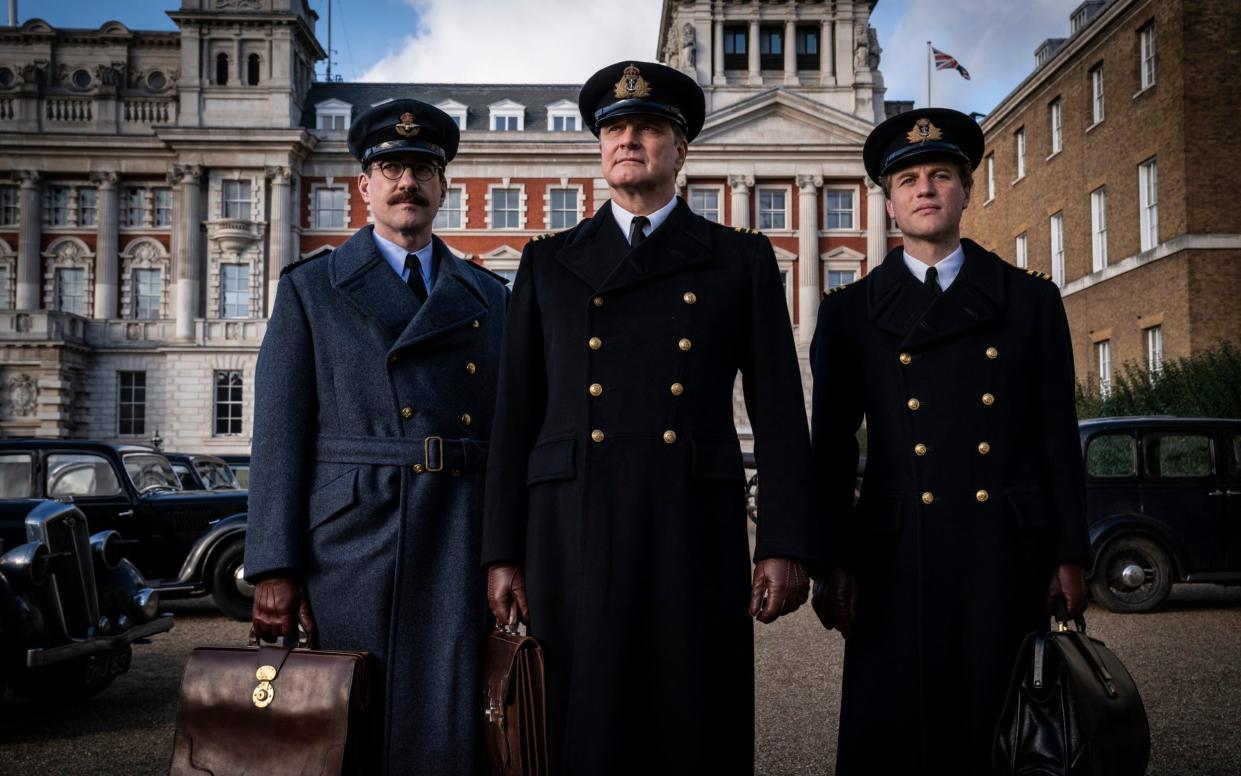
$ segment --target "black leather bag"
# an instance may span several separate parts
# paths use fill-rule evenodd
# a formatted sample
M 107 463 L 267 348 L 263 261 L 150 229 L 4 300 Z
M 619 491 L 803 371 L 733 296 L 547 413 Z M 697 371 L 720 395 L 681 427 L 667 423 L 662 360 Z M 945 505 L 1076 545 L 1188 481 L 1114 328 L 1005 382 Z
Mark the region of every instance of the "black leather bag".
M 1102 642 L 1086 635 L 1084 617 L 1076 618 L 1076 631 L 1061 622 L 1056 631 L 1030 633 L 1021 648 L 997 728 L 992 760 L 996 773 L 1005 776 L 1137 776 L 1145 774 L 1150 752 L 1150 736 L 1146 714 L 1137 687 L 1122 663 Z

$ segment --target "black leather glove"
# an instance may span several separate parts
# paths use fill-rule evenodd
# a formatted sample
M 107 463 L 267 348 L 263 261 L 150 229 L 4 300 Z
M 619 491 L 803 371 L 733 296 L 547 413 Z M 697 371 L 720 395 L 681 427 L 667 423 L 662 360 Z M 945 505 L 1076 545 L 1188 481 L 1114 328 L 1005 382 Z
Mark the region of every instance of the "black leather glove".
M 1054 611 L 1054 605 L 1057 598 L 1063 599 L 1067 610 L 1067 615 L 1070 620 L 1083 614 L 1087 606 L 1087 593 L 1084 568 L 1078 563 L 1065 563 L 1057 566 L 1051 575 L 1045 605 L 1046 615 L 1051 616 Z
M 515 625 L 518 621 L 529 624 L 529 616 L 523 569 L 519 565 L 497 564 L 488 568 L 487 591 L 489 609 L 500 624 Z
M 809 578 L 800 561 L 790 558 L 777 557 L 760 560 L 755 567 L 752 579 L 752 593 L 748 614 L 764 623 L 772 622 L 781 616 L 796 611 L 807 599 L 809 591 Z
M 857 610 L 857 594 L 856 581 L 851 573 L 837 566 L 827 579 L 815 581 L 812 607 L 824 627 L 829 630 L 838 629 L 846 640 L 852 636 Z
M 291 577 L 279 576 L 259 581 L 256 586 L 252 614 L 252 627 L 255 634 L 260 640 L 275 641 L 286 636 L 296 636 L 299 621 L 312 644 L 317 643 L 317 631 L 310 605 L 309 599 L 301 582 Z

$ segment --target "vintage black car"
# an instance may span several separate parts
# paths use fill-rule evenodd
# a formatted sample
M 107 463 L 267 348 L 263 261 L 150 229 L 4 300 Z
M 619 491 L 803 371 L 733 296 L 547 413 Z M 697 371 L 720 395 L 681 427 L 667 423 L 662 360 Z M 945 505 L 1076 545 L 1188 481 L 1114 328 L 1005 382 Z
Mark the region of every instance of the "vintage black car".
M 152 448 L 70 440 L 16 439 L 0 441 L 0 515 L 16 514 L 24 505 L 9 500 L 36 498 L 70 499 L 86 515 L 95 531 L 118 530 L 125 538 L 125 555 L 139 568 L 164 599 L 210 594 L 221 611 L 237 619 L 249 619 L 253 589 L 242 576 L 247 500 L 246 491 L 184 491 L 168 460 Z
M 235 454 L 224 454 L 219 457 L 228 464 L 230 468 L 233 472 L 239 485 L 243 489 L 248 489 L 250 466 L 250 455 Z
M 243 490 L 229 464 L 221 458 L 209 455 L 166 452 L 162 454 L 168 459 L 184 490 Z
M 0 518 L 0 685 L 30 699 L 54 702 L 87 697 L 100 691 L 130 667 L 132 645 L 173 627 L 172 616 L 159 614 L 159 594 L 148 586 L 141 573 L 123 556 L 126 546 L 116 530 L 104 530 L 90 535 L 86 517 L 72 504 L 55 501 L 28 500 L 9 503 Z M 3 469 L 13 465 L 0 463 L 0 476 L 12 476 Z
M 1079 424 L 1086 469 L 1088 522 L 1095 563 L 1090 582 L 1093 599 L 1116 612 L 1151 612 L 1165 600 L 1174 582 L 1241 583 L 1241 420 L 1177 417 L 1122 417 L 1086 420 Z

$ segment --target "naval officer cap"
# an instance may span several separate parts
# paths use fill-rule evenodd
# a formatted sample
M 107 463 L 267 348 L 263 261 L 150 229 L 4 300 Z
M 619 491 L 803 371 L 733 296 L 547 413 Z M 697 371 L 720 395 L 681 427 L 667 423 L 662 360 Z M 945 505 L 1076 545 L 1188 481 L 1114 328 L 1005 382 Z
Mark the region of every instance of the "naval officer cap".
M 664 117 L 679 126 L 691 142 L 702 128 L 705 117 L 705 99 L 702 89 L 693 78 L 675 69 L 656 63 L 627 60 L 603 68 L 590 77 L 579 92 L 579 109 L 585 123 L 595 136 L 600 135 L 600 127 L 611 119 L 637 114 Z
M 351 125 L 348 135 L 349 152 L 364 165 L 381 156 L 398 153 L 422 155 L 434 159 L 444 166 L 453 159 L 457 151 L 460 133 L 455 121 L 440 109 L 417 100 L 409 99 L 397 99 L 372 107 L 360 115 Z
M 981 129 L 974 119 L 955 110 L 940 108 L 926 108 L 902 113 L 886 120 L 871 132 L 864 144 L 863 157 L 866 170 L 871 179 L 876 181 L 900 168 L 935 157 L 949 157 L 968 163 L 972 170 L 978 166 L 984 152 L 984 137 Z

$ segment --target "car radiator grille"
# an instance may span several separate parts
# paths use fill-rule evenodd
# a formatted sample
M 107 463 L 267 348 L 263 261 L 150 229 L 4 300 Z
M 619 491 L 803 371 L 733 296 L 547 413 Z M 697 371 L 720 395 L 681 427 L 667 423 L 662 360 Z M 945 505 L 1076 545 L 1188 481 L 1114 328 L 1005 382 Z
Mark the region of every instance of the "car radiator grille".
M 27 522 L 28 538 L 40 540 L 46 544 L 52 559 L 46 592 L 50 599 L 48 612 L 56 612 L 60 617 L 49 617 L 49 628 L 63 630 L 63 635 L 71 639 L 78 640 L 92 637 L 99 618 L 99 611 L 87 522 L 78 510 L 68 507 Z

